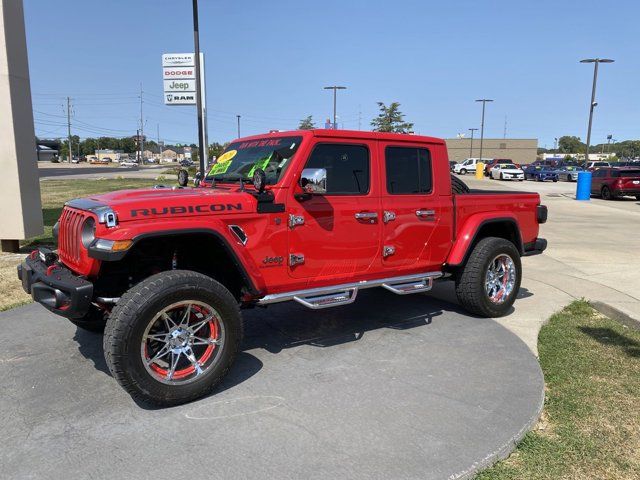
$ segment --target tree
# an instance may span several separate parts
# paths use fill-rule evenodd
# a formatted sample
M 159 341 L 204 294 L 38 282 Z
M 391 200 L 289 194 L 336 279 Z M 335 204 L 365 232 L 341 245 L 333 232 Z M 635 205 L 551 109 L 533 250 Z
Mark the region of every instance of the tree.
M 581 142 L 580 138 L 575 136 L 563 136 L 559 138 L 558 143 L 559 153 L 584 153 L 586 148 L 585 144 Z
M 310 115 L 305 118 L 301 120 L 300 121 L 298 128 L 300 130 L 308 130 L 316 128 L 315 124 L 313 120 L 312 115 Z
M 380 109 L 379 115 L 371 121 L 371 125 L 374 131 L 382 132 L 405 133 L 410 133 L 413 129 L 413 123 L 405 122 L 404 119 L 404 114 L 401 113 L 399 109 L 400 104 L 397 102 L 392 102 L 388 107 L 382 102 L 377 102 Z

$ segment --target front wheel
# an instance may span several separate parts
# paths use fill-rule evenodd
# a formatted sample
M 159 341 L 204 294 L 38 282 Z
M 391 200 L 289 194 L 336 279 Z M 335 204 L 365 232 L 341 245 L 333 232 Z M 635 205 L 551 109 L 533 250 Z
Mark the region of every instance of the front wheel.
M 225 287 L 211 278 L 192 271 L 173 270 L 153 275 L 125 293 L 114 308 L 107 323 L 104 339 L 105 358 L 110 371 L 119 384 L 135 398 L 161 406 L 177 405 L 193 400 L 209 393 L 227 373 L 237 353 L 242 337 L 242 323 L 237 301 Z
M 459 173 L 461 174 L 459 175 L 466 175 L 467 171 L 467 170 L 463 168 L 464 169 L 461 169 Z
M 519 252 L 513 243 L 502 238 L 488 237 L 481 240 L 475 245 L 469 258 L 463 269 L 456 277 L 456 290 L 457 298 L 465 309 L 474 314 L 484 317 L 500 317 L 506 314 L 513 304 L 520 287 L 522 272 Z

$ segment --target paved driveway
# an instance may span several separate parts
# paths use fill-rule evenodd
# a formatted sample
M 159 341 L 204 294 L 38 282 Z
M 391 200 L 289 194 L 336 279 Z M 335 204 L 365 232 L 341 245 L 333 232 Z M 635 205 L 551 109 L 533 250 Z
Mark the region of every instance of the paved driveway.
M 0 463 L 3 478 L 110 478 L 254 478 L 258 479 L 342 478 L 383 479 L 418 478 L 459 478 L 507 453 L 537 417 L 543 397 L 543 378 L 535 357 L 521 340 L 493 320 L 473 318 L 459 312 L 457 306 L 423 295 L 399 297 L 380 289 L 362 291 L 356 304 L 322 311 L 310 311 L 294 303 L 246 311 L 246 341 L 237 363 L 216 394 L 188 405 L 167 409 L 151 409 L 133 402 L 108 374 L 102 355 L 101 336 L 81 331 L 35 304 L 0 314 L 0 360 L 2 444 Z

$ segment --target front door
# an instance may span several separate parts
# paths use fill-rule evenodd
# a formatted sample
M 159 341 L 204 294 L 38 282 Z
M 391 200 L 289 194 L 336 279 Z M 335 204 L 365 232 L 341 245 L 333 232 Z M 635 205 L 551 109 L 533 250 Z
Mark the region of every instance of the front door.
M 384 174 L 382 185 L 383 224 L 382 229 L 383 267 L 397 273 L 420 273 L 440 268 L 443 256 L 450 246 L 450 226 L 447 220 L 450 216 L 451 197 L 440 192 L 434 192 L 434 178 L 431 151 L 423 146 L 394 145 L 393 143 L 381 142 L 379 146 L 379 156 Z
M 289 201 L 289 274 L 295 278 L 326 278 L 349 277 L 367 272 L 380 264 L 381 208 L 378 184 L 372 181 L 372 172 L 376 171 L 375 142 L 348 142 L 342 143 L 316 143 L 304 167 L 308 169 L 323 169 L 326 173 L 326 182 L 322 182 L 323 193 L 315 193 L 306 199 L 296 199 Z

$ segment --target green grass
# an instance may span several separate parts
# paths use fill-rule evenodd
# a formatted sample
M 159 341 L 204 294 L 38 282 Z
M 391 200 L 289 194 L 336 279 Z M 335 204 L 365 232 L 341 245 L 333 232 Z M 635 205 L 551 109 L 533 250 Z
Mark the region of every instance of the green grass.
M 541 366 L 545 376 L 546 390 L 545 408 L 538 427 L 526 435 L 509 458 L 478 474 L 476 480 L 542 479 L 640 479 L 640 332 L 628 328 L 597 313 L 585 301 L 577 301 L 553 316 L 540 333 L 538 343 Z

